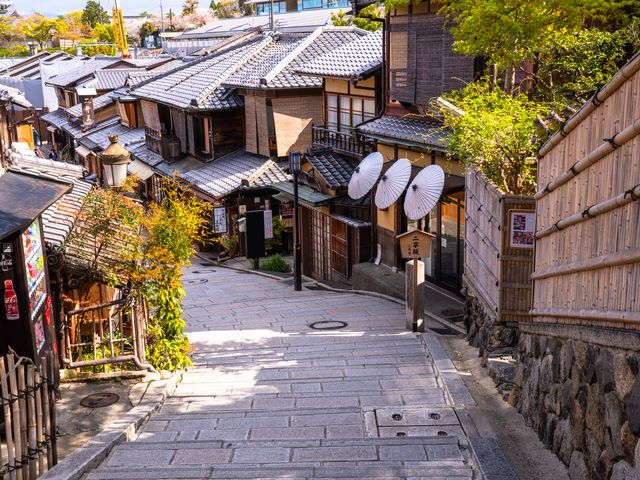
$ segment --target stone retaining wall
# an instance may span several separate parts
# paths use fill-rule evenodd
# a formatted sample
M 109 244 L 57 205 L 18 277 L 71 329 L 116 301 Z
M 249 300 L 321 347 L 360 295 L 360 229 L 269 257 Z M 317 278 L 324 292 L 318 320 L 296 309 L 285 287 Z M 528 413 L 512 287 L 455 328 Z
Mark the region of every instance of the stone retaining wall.
M 464 322 L 467 332 L 467 336 L 469 344 L 479 349 L 479 355 L 485 358 L 487 353 L 507 347 L 515 347 L 518 342 L 518 329 L 501 324 L 497 322 L 495 313 L 490 310 L 467 281 L 463 280 L 465 301 L 464 314 Z
M 508 401 L 519 410 L 547 447 L 553 450 L 570 469 L 570 480 L 599 479 L 607 480 L 640 479 L 640 342 L 636 334 L 585 327 L 544 326 L 530 324 L 521 326 L 516 374 L 516 386 Z

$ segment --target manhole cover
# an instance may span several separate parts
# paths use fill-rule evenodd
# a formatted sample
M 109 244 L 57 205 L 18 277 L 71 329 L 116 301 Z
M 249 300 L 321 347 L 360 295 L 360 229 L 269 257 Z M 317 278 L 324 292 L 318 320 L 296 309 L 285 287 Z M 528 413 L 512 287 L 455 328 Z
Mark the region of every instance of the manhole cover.
M 201 284 L 206 283 L 209 281 L 206 279 L 200 278 L 202 279 L 193 279 L 185 280 L 184 283 L 190 285 Z
M 214 269 L 210 269 L 206 270 L 195 270 L 190 273 L 197 274 L 207 274 L 217 271 Z
M 98 393 L 89 395 L 83 398 L 80 403 L 83 407 L 90 408 L 97 408 L 109 406 L 114 404 L 119 401 L 120 396 L 114 393 L 106 392 L 104 393 Z
M 348 323 L 341 321 L 317 321 L 309 325 L 310 328 L 318 330 L 334 330 L 341 329 L 347 327 Z

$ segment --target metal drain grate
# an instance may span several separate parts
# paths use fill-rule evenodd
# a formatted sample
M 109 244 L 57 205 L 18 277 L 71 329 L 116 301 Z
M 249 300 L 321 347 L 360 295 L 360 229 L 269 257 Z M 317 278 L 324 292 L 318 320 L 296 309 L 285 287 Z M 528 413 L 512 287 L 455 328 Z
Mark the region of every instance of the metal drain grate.
M 105 392 L 101 393 L 97 393 L 89 395 L 85 397 L 80 401 L 80 405 L 87 408 L 97 408 L 106 407 L 114 404 L 119 401 L 120 397 L 117 394 L 109 392 Z
M 184 281 L 184 284 L 190 285 L 203 284 L 208 282 L 208 279 L 201 278 L 199 279 L 189 279 Z
M 216 271 L 215 269 L 210 269 L 206 270 L 195 270 L 190 273 L 197 274 L 208 274 L 212 273 Z

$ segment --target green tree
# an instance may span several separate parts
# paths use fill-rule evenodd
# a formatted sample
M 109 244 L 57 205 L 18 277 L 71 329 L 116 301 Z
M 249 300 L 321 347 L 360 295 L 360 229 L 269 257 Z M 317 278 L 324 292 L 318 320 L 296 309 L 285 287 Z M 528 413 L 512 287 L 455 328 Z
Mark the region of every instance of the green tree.
M 107 12 L 101 5 L 98 1 L 94 0 L 88 0 L 82 14 L 82 21 L 86 24 L 93 28 L 99 23 L 109 23 L 109 16 Z
M 157 30 L 157 29 L 156 25 L 152 22 L 148 21 L 145 22 L 144 22 L 140 28 L 139 34 L 141 42 L 141 44 L 144 44 L 145 39 L 149 36 L 154 34 Z
M 238 5 L 236 0 L 219 0 L 217 3 L 215 0 L 211 0 L 210 9 L 215 13 L 218 18 L 232 18 L 240 14 L 239 10 Z
M 36 41 L 41 49 L 57 35 L 65 30 L 65 25 L 63 21 L 49 19 L 39 14 L 35 14 L 24 21 L 22 28 L 23 35 L 28 39 Z
M 454 49 L 459 53 L 471 56 L 482 56 L 486 58 L 500 70 L 506 71 L 505 86 L 506 91 L 513 91 L 516 68 L 526 59 L 532 59 L 536 53 L 547 48 L 559 34 L 566 35 L 574 34 L 582 29 L 588 21 L 602 20 L 603 12 L 613 13 L 605 8 L 612 3 L 607 0 L 548 0 L 543 2 L 536 0 L 484 0 L 473 2 L 466 0 L 444 0 L 444 5 L 441 12 L 448 17 L 452 25 L 451 31 L 455 39 Z
M 185 15 L 190 15 L 196 12 L 199 5 L 199 0 L 184 0 L 182 14 Z
M 499 89 L 491 90 L 486 82 L 472 83 L 463 89 L 449 94 L 446 99 L 457 106 L 457 110 L 436 105 L 444 118 L 444 123 L 449 132 L 449 153 L 467 163 L 476 165 L 495 185 L 507 193 L 518 194 L 531 194 L 535 192 L 535 182 L 536 153 L 542 141 L 536 126 L 539 117 L 547 115 L 547 110 L 544 106 L 529 99 L 525 93 L 512 96 Z
M 331 17 L 332 24 L 335 26 L 355 26 L 362 29 L 370 31 L 375 31 L 382 28 L 382 21 L 375 21 L 378 19 L 382 19 L 384 14 L 384 9 L 379 2 L 377 2 L 364 8 L 355 16 L 349 16 L 341 9 L 337 14 L 332 12 Z
M 181 301 L 185 294 L 182 284 L 183 268 L 189 265 L 191 257 L 195 254 L 194 243 L 206 241 L 205 234 L 210 208 L 181 187 L 175 180 L 167 180 L 164 186 L 166 196 L 161 204 L 152 204 L 145 208 L 130 197 L 138 180 L 130 176 L 121 190 L 109 189 L 95 189 L 87 197 L 79 215 L 80 220 L 75 225 L 82 225 L 83 232 L 72 230 L 69 241 L 75 245 L 80 240 L 83 251 L 91 253 L 89 277 L 107 282 L 113 286 L 122 286 L 122 282 L 127 282 L 133 298 L 145 298 L 150 310 L 146 333 L 148 361 L 158 369 L 174 370 L 189 365 L 189 342 L 183 331 L 185 324 L 182 314 Z M 107 250 L 117 253 L 107 265 L 100 253 Z
M 93 35 L 99 42 L 108 43 L 114 43 L 115 39 L 112 25 L 108 24 L 98 23 L 93 30 Z
M 15 20 L 13 17 L 0 16 L 0 40 L 1 40 L 10 46 L 16 40 L 22 37 L 22 33 Z

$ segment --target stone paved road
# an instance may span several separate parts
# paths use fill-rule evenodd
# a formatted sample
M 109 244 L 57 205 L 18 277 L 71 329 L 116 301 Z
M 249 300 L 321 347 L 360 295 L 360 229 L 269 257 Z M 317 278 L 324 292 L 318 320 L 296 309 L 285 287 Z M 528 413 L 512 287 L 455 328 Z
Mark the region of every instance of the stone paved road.
M 447 406 L 419 338 L 404 329 L 403 309 L 395 303 L 373 297 L 321 291 L 294 292 L 289 282 L 197 263 L 186 273 L 188 332 L 194 348 L 194 367 L 190 368 L 175 393 L 148 422 L 137 440 L 117 447 L 101 466 L 86 476 L 87 480 L 145 479 L 272 478 L 404 478 L 453 479 L 472 478 L 464 436 L 453 410 Z M 313 321 L 346 321 L 349 326 L 340 330 L 317 331 L 308 327 Z

